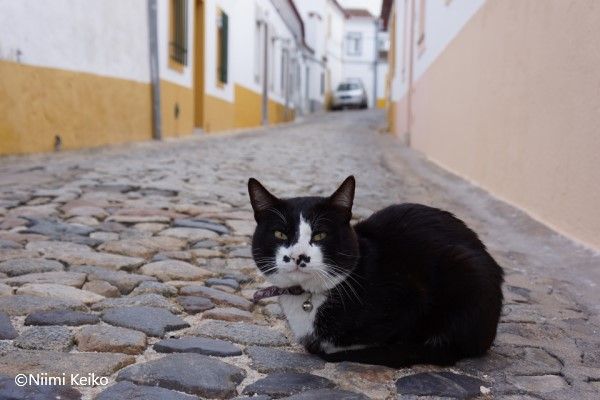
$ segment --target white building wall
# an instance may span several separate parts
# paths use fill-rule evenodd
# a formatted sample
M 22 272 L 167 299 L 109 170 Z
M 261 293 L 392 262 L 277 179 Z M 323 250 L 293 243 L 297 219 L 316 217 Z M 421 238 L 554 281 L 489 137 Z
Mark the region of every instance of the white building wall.
M 375 85 L 375 61 L 377 56 L 376 51 L 376 35 L 377 29 L 374 19 L 357 17 L 347 19 L 344 28 L 343 63 L 343 79 L 359 79 L 362 81 L 367 93 L 368 103 L 370 107 L 374 106 Z M 348 36 L 358 34 L 361 38 L 361 46 L 360 53 L 356 54 L 352 54 L 348 52 Z
M 408 82 L 410 53 L 410 47 L 408 43 L 410 39 L 410 22 L 409 17 L 411 13 L 410 10 L 411 5 L 409 0 L 402 0 L 394 3 L 395 15 L 395 37 L 392 41 L 394 47 L 395 61 L 393 79 L 391 83 L 390 97 L 393 102 L 397 102 L 404 97 L 408 89 Z
M 467 1 L 455 1 L 451 2 L 437 1 L 429 1 L 425 2 L 426 7 L 425 46 L 425 51 L 418 55 L 418 33 L 421 9 L 417 6 L 415 16 L 415 27 L 416 31 L 414 36 L 415 44 L 415 60 L 414 81 L 418 80 L 433 62 L 456 36 L 462 28 L 480 8 L 484 4 L 485 0 L 471 0 Z
M 290 57 L 295 53 L 297 47 L 293 35 L 270 0 L 211 0 L 205 2 L 205 47 L 204 51 L 205 61 L 205 90 L 207 94 L 230 102 L 234 101 L 235 83 L 258 93 L 262 93 L 262 83 L 256 81 L 257 66 L 255 60 L 260 44 L 256 42 L 256 24 L 257 18 L 265 18 L 269 28 L 269 49 L 269 98 L 283 104 L 285 100 L 285 96 L 281 89 L 281 52 L 284 47 L 288 48 Z M 229 20 L 228 63 L 228 82 L 224 84 L 219 83 L 217 77 L 217 21 L 219 9 L 228 14 Z M 261 70 L 257 72 L 262 77 L 262 62 L 257 65 Z
M 326 26 L 331 23 L 331 27 L 326 27 L 327 33 L 327 55 L 327 67 L 330 73 L 330 77 L 329 88 L 325 88 L 333 91 L 343 79 L 343 55 L 344 33 L 345 15 L 331 0 L 327 0 L 327 7 Z
M 149 82 L 149 54 L 147 20 L 147 5 L 145 0 L 108 0 L 98 1 L 54 0 L 50 3 L 33 0 L 0 0 L 0 60 L 17 61 L 28 65 L 82 72 L 142 82 Z
M 314 53 L 305 57 L 305 63 L 308 67 L 308 77 L 305 69 L 303 81 L 303 90 L 306 97 L 306 89 L 308 86 L 308 94 L 306 104 L 307 111 L 324 103 L 324 90 L 322 94 L 320 86 L 321 76 L 325 74 L 325 69 L 323 63 L 323 59 L 326 53 L 326 5 L 329 0 L 312 0 L 310 1 L 296 1 L 295 3 L 303 19 L 305 25 L 306 39 L 308 46 L 313 49 Z
M 223 100 L 230 102 L 234 102 L 234 84 L 236 77 L 236 70 L 235 66 L 240 57 L 236 57 L 239 46 L 237 45 L 240 35 L 239 33 L 243 27 L 237 19 L 237 6 L 244 8 L 242 2 L 234 0 L 207 0 L 204 6 L 204 33 L 205 37 L 204 56 L 205 60 L 204 71 L 204 83 L 205 93 Z M 229 16 L 228 49 L 228 82 L 224 84 L 219 84 L 217 77 L 217 30 L 218 14 L 219 10 L 224 12 Z
M 377 96 L 377 99 L 384 99 L 386 96 L 386 78 L 388 71 L 388 63 L 384 61 L 379 61 L 377 65 L 377 88 L 376 92 Z
M 424 50 L 420 51 L 419 46 L 420 16 L 423 11 L 420 7 L 420 2 L 415 4 L 414 19 L 411 23 L 411 0 L 401 0 L 394 3 L 395 10 L 396 36 L 394 40 L 396 57 L 395 73 L 391 88 L 391 97 L 393 101 L 398 101 L 404 97 L 408 90 L 410 54 L 411 48 L 410 43 L 411 27 L 413 30 L 412 34 L 413 44 L 413 81 L 418 80 L 446 47 L 456 36 L 469 19 L 481 8 L 486 0 L 455 1 L 451 2 L 435 1 L 425 1 L 426 20 L 424 46 Z

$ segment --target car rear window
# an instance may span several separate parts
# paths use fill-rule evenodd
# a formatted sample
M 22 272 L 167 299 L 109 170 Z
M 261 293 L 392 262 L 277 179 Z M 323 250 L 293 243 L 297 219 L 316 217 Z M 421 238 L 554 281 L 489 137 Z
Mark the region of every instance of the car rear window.
M 340 85 L 339 83 L 337 90 L 340 91 L 344 91 L 355 90 L 360 89 L 360 86 L 358 84 L 352 83 L 341 83 Z

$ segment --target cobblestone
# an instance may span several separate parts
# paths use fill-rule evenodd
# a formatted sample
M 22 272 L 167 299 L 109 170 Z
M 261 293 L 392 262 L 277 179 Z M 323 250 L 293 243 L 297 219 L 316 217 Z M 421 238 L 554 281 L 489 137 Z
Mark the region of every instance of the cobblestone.
M 251 302 L 239 296 L 216 289 L 199 285 L 191 285 L 189 286 L 185 286 L 180 289 L 180 293 L 183 295 L 204 297 L 209 299 L 214 303 L 220 305 L 236 307 L 247 311 L 252 309 L 253 305 Z
M 133 144 L 117 148 L 0 159 L 0 375 L 0 396 L 27 393 L 11 384 L 15 373 L 94 373 L 109 377 L 109 387 L 64 389 L 62 398 L 110 398 L 187 399 L 195 396 L 232 398 L 249 392 L 294 399 L 359 399 L 430 398 L 437 396 L 479 396 L 483 398 L 596 399 L 600 390 L 600 315 L 600 256 L 579 246 L 459 178 L 435 166 L 393 138 L 378 133 L 383 115 L 378 111 L 336 113 L 308 119 L 303 123 L 235 136 L 191 138 L 160 143 Z M 246 181 L 252 174 L 279 196 L 327 195 L 348 175 L 355 174 L 358 183 L 354 211 L 356 220 L 393 202 L 419 202 L 449 210 L 475 228 L 506 272 L 505 305 L 495 344 L 485 357 L 463 360 L 449 369 L 423 365 L 399 370 L 351 363 L 329 364 L 307 354 L 293 341 L 275 298 L 255 305 L 249 301 L 254 291 L 265 283 L 253 264 L 250 248 L 254 219 L 246 194 Z M 66 338 L 75 333 L 79 347 L 55 344 L 53 332 L 61 331 Z M 32 396 L 45 397 L 42 386 L 29 388 Z M 48 397 L 63 389 L 47 388 Z
M 61 263 L 53 260 L 37 259 L 12 259 L 0 263 L 0 272 L 6 273 L 9 276 L 14 276 L 37 273 L 61 271 L 65 268 Z
M 182 391 L 188 393 L 213 398 L 228 398 L 235 394 L 237 384 L 241 382 L 245 375 L 244 370 L 221 361 L 207 356 L 196 354 L 170 354 L 160 359 L 131 366 L 119 372 L 117 380 L 127 380 L 137 384 L 155 386 Z
M 9 316 L 5 312 L 0 312 L 0 340 L 13 339 L 18 336 L 16 331 L 13 326 Z
M 149 400 L 197 400 L 197 397 L 183 393 L 158 387 L 136 385 L 130 382 L 122 381 L 108 388 L 98 395 L 95 400 L 128 400 L 132 399 Z
M 278 397 L 287 396 L 311 390 L 323 388 L 330 388 L 335 385 L 332 381 L 322 377 L 305 373 L 286 372 L 271 374 L 249 385 L 244 389 L 243 394 L 249 394 L 268 395 L 274 397 Z
M 141 332 L 129 329 L 105 325 L 103 326 L 87 326 L 82 328 L 75 336 L 75 341 L 80 351 L 97 352 L 112 352 L 130 354 L 138 354 L 144 352 L 146 345 L 146 335 Z
M 0 376 L 0 398 L 5 399 L 28 399 L 37 400 L 52 399 L 73 400 L 77 400 L 81 399 L 81 394 L 77 389 L 67 386 L 19 386 L 14 382 L 14 378 L 6 376 Z
M 138 330 L 152 336 L 162 337 L 168 331 L 181 329 L 190 326 L 184 320 L 165 309 L 161 308 L 142 306 L 129 307 L 113 308 L 109 309 L 102 314 L 102 320 L 112 325 Z
M 176 338 L 164 339 L 154 345 L 154 349 L 159 352 L 170 353 L 178 352 L 187 353 L 195 353 L 207 355 L 224 357 L 225 356 L 237 356 L 242 354 L 241 349 L 229 342 L 221 340 L 198 337 L 183 337 L 181 338 Z
M 73 335 L 68 328 L 61 326 L 35 326 L 25 330 L 15 339 L 14 344 L 17 347 L 24 349 L 46 350 L 67 351 L 73 343 Z
M 223 339 L 230 340 L 236 343 L 251 345 L 263 345 L 280 346 L 289 344 L 289 340 L 279 331 L 267 327 L 239 322 L 229 322 L 223 321 L 209 320 L 192 329 L 191 333 L 196 335 L 213 337 Z
M 93 324 L 97 324 L 100 320 L 99 316 L 93 314 L 77 311 L 61 310 L 52 311 L 34 312 L 29 314 L 26 318 L 24 324 L 27 325 L 58 325 L 75 326 Z
M 30 273 L 0 280 L 3 283 L 12 286 L 21 286 L 30 283 L 43 284 L 50 283 L 54 283 L 81 288 L 85 281 L 86 275 L 81 273 L 61 271 L 51 271 L 53 272 Z

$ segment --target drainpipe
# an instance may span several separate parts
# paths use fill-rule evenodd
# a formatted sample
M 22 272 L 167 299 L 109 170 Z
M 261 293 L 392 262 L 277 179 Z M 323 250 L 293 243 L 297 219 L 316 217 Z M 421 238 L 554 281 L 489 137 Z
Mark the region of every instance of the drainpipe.
M 416 1 L 412 0 L 410 4 L 411 4 L 410 15 L 409 36 L 410 40 L 409 47 L 409 66 L 408 80 L 407 103 L 407 120 L 405 136 L 406 143 L 407 147 L 411 145 L 412 104 L 413 78 L 414 47 L 415 14 L 415 2 Z
M 268 113 L 268 46 L 269 42 L 268 37 L 268 24 L 263 20 L 264 32 L 264 41 L 263 64 L 263 76 L 262 99 L 262 125 L 267 126 L 269 122 Z
M 162 140 L 160 101 L 160 88 L 159 73 L 158 50 L 157 17 L 157 4 L 156 0 L 148 0 L 147 4 L 148 8 L 149 45 L 149 60 L 152 100 L 153 138 L 156 140 Z
M 378 40 L 378 34 L 379 26 L 378 19 L 375 19 L 374 22 L 375 27 L 374 42 L 374 59 L 373 66 L 374 70 L 373 75 L 373 108 L 377 108 L 377 98 L 378 70 L 378 43 L 377 38 Z

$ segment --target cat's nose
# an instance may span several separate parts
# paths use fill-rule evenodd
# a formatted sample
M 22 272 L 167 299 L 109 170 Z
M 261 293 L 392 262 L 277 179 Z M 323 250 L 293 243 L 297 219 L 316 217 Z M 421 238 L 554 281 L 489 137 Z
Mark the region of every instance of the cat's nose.
M 306 267 L 306 264 L 310 262 L 310 257 L 304 254 L 300 254 L 296 259 L 296 264 L 301 267 Z

